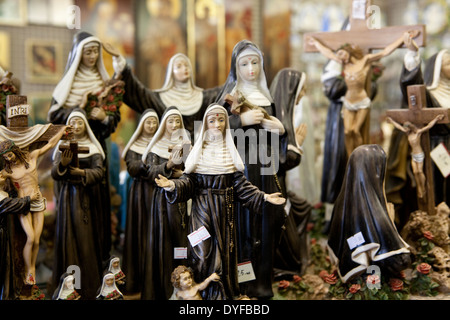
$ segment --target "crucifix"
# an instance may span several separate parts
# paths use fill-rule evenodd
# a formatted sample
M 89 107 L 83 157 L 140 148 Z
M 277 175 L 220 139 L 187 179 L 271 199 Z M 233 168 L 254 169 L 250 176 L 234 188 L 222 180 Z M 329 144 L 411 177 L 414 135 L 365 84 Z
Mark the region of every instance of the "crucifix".
M 4 161 L 4 166 L 1 171 L 1 180 L 5 181 L 9 179 L 14 186 L 19 198 L 31 198 L 29 214 L 18 214 L 19 222 L 26 236 L 23 246 L 22 256 L 18 253 L 19 261 L 23 261 L 24 266 L 22 272 L 23 287 L 26 291 L 25 296 L 30 296 L 31 288 L 35 288 L 36 264 L 40 238 L 43 228 L 46 200 L 40 191 L 37 171 L 38 163 L 38 158 L 47 152 L 56 145 L 58 141 L 64 137 L 68 137 L 70 133 L 70 127 L 63 125 L 56 126 L 51 124 L 28 127 L 28 117 L 30 109 L 26 96 L 20 96 L 8 95 L 6 103 L 6 117 L 7 127 L 0 125 L 0 153 Z M 30 146 L 37 142 L 44 143 L 44 145 L 34 145 L 33 151 Z M 20 236 L 15 242 L 22 242 Z
M 407 87 L 408 103 L 409 109 L 391 109 L 386 111 L 386 115 L 395 122 L 404 125 L 409 122 L 419 129 L 436 124 L 450 123 L 450 109 L 444 108 L 426 108 L 426 89 L 424 85 L 413 85 Z M 432 166 L 430 154 L 430 140 L 428 130 L 421 132 L 421 137 L 420 146 L 423 151 L 423 166 L 424 168 L 423 173 L 425 177 L 424 186 L 424 197 L 418 193 L 418 203 L 419 209 L 427 212 L 431 215 L 435 214 L 435 208 L 434 187 Z M 412 158 L 412 162 L 420 160 Z M 416 183 L 420 183 L 418 180 Z
M 304 52 L 319 52 L 329 59 L 334 60 L 342 65 L 344 78 L 347 90 L 343 99 L 343 121 L 345 132 L 345 144 L 348 156 L 359 145 L 369 143 L 369 138 L 371 94 L 371 79 L 372 65 L 377 61 L 390 54 L 397 48 L 404 46 L 404 40 L 406 35 L 412 38 L 416 38 L 416 43 L 421 46 L 425 45 L 425 25 L 388 27 L 380 29 L 372 29 L 367 26 L 369 17 L 368 12 L 371 6 L 369 0 L 353 0 L 350 18 L 350 29 L 345 31 L 333 32 L 305 33 L 304 38 Z M 377 49 L 383 50 L 373 53 L 371 51 Z

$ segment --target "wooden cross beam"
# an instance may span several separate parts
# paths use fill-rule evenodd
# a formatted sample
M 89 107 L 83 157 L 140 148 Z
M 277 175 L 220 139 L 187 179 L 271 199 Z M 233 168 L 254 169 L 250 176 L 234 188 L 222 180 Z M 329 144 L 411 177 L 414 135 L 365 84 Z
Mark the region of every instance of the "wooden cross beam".
M 27 97 L 18 95 L 8 95 L 6 102 L 6 126 L 9 130 L 19 132 L 25 131 L 29 128 L 28 125 L 28 116 L 31 110 L 31 106 L 27 104 Z M 32 143 L 39 142 L 47 142 L 50 138 L 58 133 L 61 129 L 65 127 L 64 125 L 50 125 L 46 131 L 36 140 Z M 62 139 L 70 139 L 72 136 L 66 136 Z
M 413 124 L 419 129 L 429 123 L 439 115 L 444 115 L 443 119 L 439 120 L 436 124 L 450 123 L 450 109 L 444 108 L 427 108 L 426 103 L 426 89 L 424 85 L 413 85 L 407 87 L 408 101 L 409 109 L 391 109 L 386 111 L 386 115 L 395 121 L 402 124 L 409 122 Z M 435 208 L 434 187 L 432 166 L 430 154 L 431 150 L 430 143 L 429 132 L 425 131 L 422 135 L 421 140 L 421 145 L 425 155 L 424 164 L 424 172 L 426 179 L 425 187 L 426 191 L 426 196 L 423 198 L 418 198 L 418 203 L 419 209 L 427 212 L 431 215 L 435 214 Z
M 73 156 L 71 161 L 70 166 L 78 168 L 79 167 L 78 154 L 88 154 L 89 152 L 89 147 L 80 147 L 78 146 L 78 142 L 75 140 L 71 140 L 70 139 L 69 144 L 60 144 L 59 149 L 62 152 L 66 150 L 70 150 L 72 152 Z
M 396 40 L 403 34 L 408 31 L 419 30 L 420 34 L 414 39 L 418 46 L 426 46 L 426 30 L 425 25 L 393 26 L 377 29 L 372 29 L 368 27 L 368 20 L 370 17 L 368 13 L 371 4 L 371 0 L 352 0 L 350 14 L 350 30 L 334 32 L 316 32 L 304 34 L 304 52 L 317 52 L 317 48 L 309 43 L 308 38 L 313 37 L 331 49 L 335 51 L 346 43 L 358 45 L 362 49 L 365 54 L 372 50 L 383 49 L 388 45 Z

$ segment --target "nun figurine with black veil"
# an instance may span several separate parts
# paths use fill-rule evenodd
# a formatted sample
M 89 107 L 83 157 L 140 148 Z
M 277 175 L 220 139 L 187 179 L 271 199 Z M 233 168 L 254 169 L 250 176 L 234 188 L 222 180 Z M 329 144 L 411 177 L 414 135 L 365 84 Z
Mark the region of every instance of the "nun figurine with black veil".
M 54 292 L 52 298 L 52 300 L 78 300 L 82 297 L 80 295 L 75 289 L 74 283 L 75 279 L 74 275 L 70 273 L 65 272 L 65 273 L 61 275 L 60 280 L 58 286 Z
M 328 239 L 328 247 L 331 261 L 335 264 L 342 281 L 345 283 L 364 273 L 370 265 L 378 265 L 385 276 L 399 276 L 400 272 L 408 268 L 411 261 L 409 246 L 401 237 L 397 231 L 389 211 L 384 189 L 384 182 L 386 166 L 386 152 L 378 145 L 363 145 L 356 148 L 350 155 L 341 191 L 338 196 L 335 203 L 330 224 L 330 229 Z
M 141 292 L 144 260 L 148 236 L 149 214 L 151 203 L 149 195 L 153 187 L 153 181 L 149 181 L 146 177 L 148 169 L 147 164 L 142 161 L 142 156 L 158 128 L 159 124 L 159 119 L 157 113 L 152 109 L 147 109 L 141 116 L 136 130 L 123 150 L 122 157 L 125 161 L 127 169 L 128 175 L 131 179 L 131 185 L 127 192 L 126 205 L 127 210 L 124 234 L 123 259 L 123 269 L 127 277 L 124 291 L 128 294 Z
M 105 155 L 101 146 L 90 127 L 84 111 L 76 109 L 67 118 L 67 123 L 73 127 L 74 137 L 78 144 L 78 148 L 83 147 L 88 149 L 88 153 L 81 153 L 74 155 L 68 148 L 62 152 L 59 147 L 64 143 L 60 141 L 56 147 L 53 155 L 54 165 L 51 170 L 52 178 L 60 184 L 55 193 L 56 205 L 56 229 L 52 281 L 55 286 L 58 281 L 58 277 L 66 271 L 70 265 L 79 265 L 82 276 L 80 293 L 83 299 L 94 299 L 96 292 L 101 281 L 102 271 L 102 246 L 100 235 L 102 234 L 104 226 L 103 216 L 110 214 L 104 202 L 102 185 L 104 173 L 103 166 Z M 74 167 L 72 159 L 78 157 L 78 167 Z
M 275 262 L 275 276 L 279 278 L 286 275 L 303 274 L 309 262 L 309 249 L 306 228 L 313 207 L 303 194 L 305 188 L 298 187 L 299 179 L 307 180 L 305 187 L 313 188 L 312 173 L 307 172 L 315 169 L 309 167 L 301 173 L 299 166 L 306 166 L 304 159 L 310 152 L 314 157 L 314 150 L 307 149 L 303 150 L 303 143 L 306 138 L 307 123 L 298 123 L 298 115 L 306 114 L 305 110 L 297 110 L 302 107 L 300 103 L 305 91 L 306 74 L 291 68 L 284 68 L 277 73 L 270 87 L 270 91 L 274 100 L 277 110 L 277 114 L 281 115 L 281 120 L 288 134 L 282 137 L 282 148 L 288 151 L 280 154 L 280 167 L 278 175 L 283 195 L 287 200 L 287 217 L 284 229 L 282 233 L 280 244 L 277 248 Z M 315 158 L 306 158 L 314 165 Z M 314 148 L 314 144 L 310 143 L 308 147 Z
M 275 106 L 267 84 L 264 68 L 263 55 L 259 48 L 249 40 L 242 40 L 235 45 L 232 55 L 229 75 L 218 98 L 218 103 L 222 105 L 228 110 L 230 126 L 234 131 L 235 142 L 245 166 L 244 174 L 251 183 L 266 193 L 282 192 L 277 175 L 281 159 L 286 156 L 287 150 L 281 148 L 282 144 L 282 136 L 287 134 L 282 122 L 278 118 Z M 253 297 L 264 299 L 272 297 L 273 269 L 275 251 L 280 239 L 286 215 L 283 207 L 266 203 L 260 215 L 253 215 L 241 205 L 237 213 L 239 262 L 246 262 L 250 261 L 255 273 L 256 280 L 241 283 L 241 290 L 243 294 Z M 233 103 L 228 102 L 230 96 L 236 101 L 243 100 L 257 108 L 243 110 L 237 115 L 232 109 Z
M 187 248 L 188 220 L 187 204 L 183 202 L 176 204 L 171 204 L 167 202 L 163 188 L 158 187 L 154 180 L 160 175 L 169 178 L 175 178 L 181 176 L 183 167 L 181 161 L 174 161 L 172 155 L 180 151 L 179 147 L 185 144 L 190 144 L 190 135 L 184 127 L 181 114 L 177 107 L 173 106 L 167 109 L 160 120 L 160 125 L 141 157 L 146 169 L 140 177 L 145 180 L 144 191 L 147 211 L 142 213 L 147 215 L 144 228 L 147 235 L 145 247 L 145 251 L 141 252 L 143 261 L 143 266 L 141 298 L 145 300 L 168 300 L 172 293 L 171 274 L 175 266 L 186 262 L 185 258 L 174 256 L 175 248 Z
M 74 35 L 72 48 L 69 55 L 65 71 L 62 78 L 53 91 L 51 106 L 46 119 L 51 123 L 56 124 L 65 124 L 69 116 L 74 109 L 79 108 L 88 111 L 85 104 L 87 93 L 95 94 L 105 88 L 105 83 L 111 80 L 103 64 L 102 53 L 102 45 L 101 40 L 87 32 L 82 31 Z M 107 112 L 98 106 L 91 109 L 87 115 L 90 127 L 96 138 L 100 144 L 105 155 L 103 166 L 105 173 L 103 176 L 103 199 L 102 203 L 108 215 L 103 217 L 104 225 L 99 236 L 102 240 L 102 257 L 105 262 L 109 258 L 112 243 L 111 236 L 111 216 L 110 185 L 108 151 L 107 141 L 111 135 L 115 131 L 120 120 L 120 113 L 118 105 L 115 112 Z M 54 188 L 59 188 L 56 184 Z
M 237 203 L 241 203 L 255 215 L 260 215 L 266 203 L 271 203 L 277 206 L 284 204 L 285 199 L 280 197 L 282 193 L 267 194 L 261 191 L 247 180 L 243 173 L 245 168 L 233 141 L 231 133 L 226 109 L 217 104 L 212 104 L 205 112 L 200 134 L 185 162 L 184 174 L 178 179 L 168 179 L 161 175 L 156 180 L 157 184 L 166 190 L 166 198 L 171 203 L 178 203 L 192 199 L 192 209 L 189 219 L 189 235 L 204 228 L 207 232 L 199 243 L 193 240 L 188 243 L 188 266 L 193 269 L 195 282 L 199 283 L 215 272 L 220 276 L 220 280 L 215 280 L 201 293 L 204 300 L 214 300 L 233 299 L 239 296 L 239 290 L 237 268 L 237 254 L 239 249 L 236 244 L 237 236 L 236 211 Z

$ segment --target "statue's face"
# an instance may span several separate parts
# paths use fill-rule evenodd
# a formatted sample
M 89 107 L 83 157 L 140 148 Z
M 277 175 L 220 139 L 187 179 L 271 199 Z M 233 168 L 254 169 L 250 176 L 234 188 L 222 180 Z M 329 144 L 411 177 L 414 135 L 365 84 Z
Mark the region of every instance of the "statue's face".
M 445 53 L 443 56 L 442 64 L 441 68 L 441 72 L 443 76 L 444 76 L 448 79 L 450 79 L 450 53 Z
M 181 290 L 182 289 L 187 289 L 191 287 L 192 285 L 192 278 L 189 272 L 185 272 L 181 274 L 180 275 L 179 282 Z
M 171 115 L 167 118 L 166 123 L 166 133 L 170 135 L 172 134 L 177 130 L 181 128 L 182 119 L 181 118 L 179 115 Z
M 180 82 L 185 82 L 189 80 L 191 76 L 191 72 L 189 64 L 187 60 L 183 57 L 179 57 L 174 60 L 173 67 L 173 76 L 175 81 Z
M 73 128 L 73 132 L 76 139 L 77 138 L 83 137 L 86 131 L 86 125 L 84 121 L 81 117 L 74 117 L 70 119 L 69 124 Z
M 211 113 L 207 115 L 207 126 L 208 132 L 215 136 L 223 134 L 224 130 L 225 130 L 226 122 L 225 115 L 220 113 Z
M 261 71 L 261 67 L 260 60 L 259 56 L 256 54 L 254 55 L 248 55 L 243 57 L 238 60 L 238 64 L 237 66 L 239 74 L 242 79 L 246 81 L 254 81 L 258 79 Z
M 150 117 L 146 119 L 145 118 L 143 125 L 143 129 L 144 133 L 151 135 L 153 135 L 156 131 L 158 127 L 158 123 L 156 118 L 154 117 Z
M 336 52 L 336 56 L 344 63 L 348 63 L 350 58 L 350 55 L 348 51 L 343 49 L 341 49 Z
M 99 46 L 97 45 L 95 46 L 91 46 L 83 48 L 82 59 L 82 64 L 88 67 L 93 67 L 96 65 L 99 55 Z
M 5 161 L 10 162 L 11 162 L 15 161 L 16 157 L 16 155 L 11 151 L 4 153 L 3 156 L 5 160 Z

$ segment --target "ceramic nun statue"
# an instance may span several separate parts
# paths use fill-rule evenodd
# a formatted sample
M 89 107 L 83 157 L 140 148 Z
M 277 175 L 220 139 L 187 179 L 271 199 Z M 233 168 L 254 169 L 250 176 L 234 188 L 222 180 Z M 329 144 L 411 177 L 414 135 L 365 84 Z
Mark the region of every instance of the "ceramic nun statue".
M 77 291 L 75 290 L 74 283 L 75 279 L 74 275 L 73 275 L 69 273 L 64 273 L 60 278 L 60 282 L 53 295 L 52 300 L 79 300 L 81 297 Z
M 149 206 L 150 204 L 148 195 L 149 185 L 154 183 L 149 181 L 145 177 L 148 167 L 142 160 L 142 156 L 158 128 L 159 124 L 158 114 L 152 109 L 147 109 L 141 116 L 137 128 L 129 141 L 123 150 L 122 157 L 125 161 L 127 168 L 128 175 L 132 180 L 131 185 L 128 191 L 127 201 L 127 211 L 124 236 L 123 262 L 122 267 L 127 276 L 127 280 L 124 290 L 125 294 L 131 294 L 141 292 L 142 286 L 142 279 L 144 260 L 148 236 L 148 230 Z
M 203 89 L 196 86 L 191 63 L 188 57 L 181 53 L 177 53 L 171 58 L 167 67 L 166 77 L 162 88 L 155 90 L 151 90 L 144 86 L 132 72 L 130 66 L 126 65 L 125 59 L 120 56 L 112 58 L 115 71 L 122 76 L 122 79 L 125 83 L 125 87 L 124 102 L 134 110 L 140 113 L 149 108 L 156 110 L 157 114 L 161 117 L 165 110 L 171 106 L 177 106 L 182 115 L 185 128 L 193 135 L 194 131 L 194 121 L 201 121 L 205 110 L 209 104 L 215 101 L 220 88 Z
M 264 70 L 263 55 L 259 48 L 253 43 L 247 40 L 242 40 L 236 44 L 233 50 L 229 74 L 217 101 L 228 110 L 231 129 L 235 130 L 234 134 L 236 140 L 246 140 L 237 146 L 245 166 L 245 176 L 250 182 L 261 190 L 267 193 L 281 192 L 277 174 L 280 164 L 280 159 L 286 155 L 287 150 L 281 148 L 282 144 L 281 140 L 286 131 L 276 112 L 276 108 L 268 87 Z M 280 238 L 286 215 L 283 207 L 268 204 L 264 207 L 261 215 L 253 215 L 240 206 L 237 216 L 239 234 L 239 262 L 251 261 L 257 279 L 241 284 L 242 293 L 250 297 L 269 298 L 273 296 L 272 286 L 273 280 L 273 262 L 275 250 Z M 248 105 L 257 106 L 237 113 L 232 111 L 233 104 L 227 103 L 227 97 L 232 97 L 233 101 L 245 101 Z
M 260 214 L 265 203 L 271 203 L 278 206 L 284 204 L 285 199 L 280 197 L 281 193 L 266 194 L 250 183 L 243 174 L 245 167 L 234 144 L 230 129 L 227 110 L 218 104 L 212 104 L 205 112 L 199 137 L 186 160 L 184 174 L 178 179 L 168 179 L 161 174 L 156 180 L 157 184 L 166 190 L 166 198 L 171 203 L 182 202 L 192 198 L 192 209 L 189 226 L 189 234 L 201 230 L 206 234 L 199 243 L 193 240 L 188 243 L 188 266 L 192 268 L 195 282 L 200 283 L 214 273 L 218 274 L 221 279 L 210 283 L 208 287 L 202 292 L 203 299 L 211 300 L 232 299 L 239 295 L 237 264 L 236 204 L 240 202 L 255 215 Z
M 114 274 L 111 272 L 106 272 L 104 276 L 103 277 L 102 283 L 97 293 L 96 300 L 123 300 L 123 295 L 119 289 L 117 287 Z
M 181 161 L 176 163 L 171 154 L 180 146 L 184 144 L 190 145 L 190 135 L 184 128 L 181 112 L 175 107 L 171 107 L 166 110 L 161 119 L 159 127 L 142 155 L 141 159 L 146 169 L 140 177 L 145 181 L 144 191 L 146 212 L 142 213 L 147 215 L 145 229 L 146 235 L 143 256 L 143 274 L 141 279 L 143 285 L 141 298 L 147 300 L 169 299 L 173 290 L 170 277 L 175 265 L 184 263 L 185 258 L 176 256 L 175 250 L 187 247 L 188 217 L 186 203 L 172 204 L 168 203 L 165 197 L 164 190 L 156 185 L 154 179 L 160 175 L 170 178 L 175 178 L 181 176 L 182 165 Z
M 78 149 L 83 147 L 88 149 L 88 153 L 80 153 L 76 155 L 68 148 L 60 150 L 64 146 L 61 142 L 55 149 L 54 156 L 54 164 L 51 174 L 58 186 L 55 190 L 56 206 L 56 227 L 55 256 L 53 270 L 53 283 L 57 283 L 57 276 L 63 274 L 70 265 L 78 265 L 82 274 L 80 292 L 83 299 L 93 299 L 101 282 L 102 266 L 101 245 L 99 235 L 103 227 L 103 217 L 107 214 L 102 184 L 104 172 L 103 165 L 105 155 L 101 146 L 90 127 L 84 111 L 75 109 L 69 116 L 67 122 L 73 127 L 75 140 L 78 144 Z M 74 167 L 72 161 L 74 157 L 78 157 L 78 167 Z

